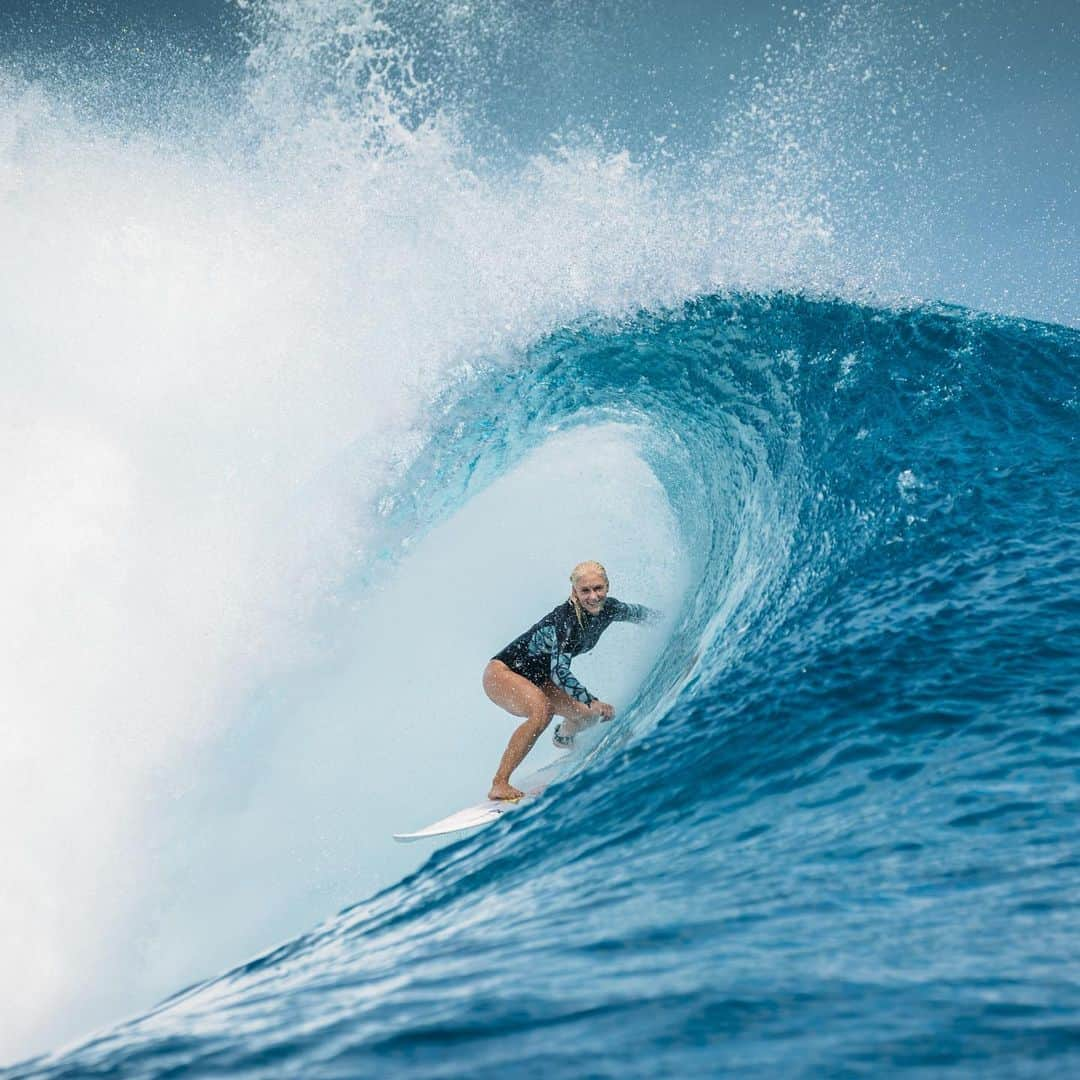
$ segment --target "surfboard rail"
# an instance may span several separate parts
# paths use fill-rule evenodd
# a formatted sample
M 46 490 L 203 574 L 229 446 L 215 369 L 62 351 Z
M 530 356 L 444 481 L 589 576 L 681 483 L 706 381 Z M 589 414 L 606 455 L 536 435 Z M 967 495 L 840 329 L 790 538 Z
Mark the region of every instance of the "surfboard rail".
M 518 785 L 524 794 L 521 798 L 513 800 L 487 800 L 460 810 L 415 831 L 392 834 L 395 841 L 404 843 L 468 832 L 490 824 L 506 813 L 536 799 L 561 772 L 566 760 L 560 758 L 520 781 Z

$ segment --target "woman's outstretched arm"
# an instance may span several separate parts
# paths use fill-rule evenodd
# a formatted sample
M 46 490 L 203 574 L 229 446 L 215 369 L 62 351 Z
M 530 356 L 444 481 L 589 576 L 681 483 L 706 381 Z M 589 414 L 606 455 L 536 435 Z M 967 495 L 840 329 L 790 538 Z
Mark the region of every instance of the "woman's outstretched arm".
M 662 617 L 661 613 L 644 605 L 626 603 L 614 599 L 610 599 L 605 603 L 612 608 L 614 621 L 623 621 L 635 623 L 655 623 Z

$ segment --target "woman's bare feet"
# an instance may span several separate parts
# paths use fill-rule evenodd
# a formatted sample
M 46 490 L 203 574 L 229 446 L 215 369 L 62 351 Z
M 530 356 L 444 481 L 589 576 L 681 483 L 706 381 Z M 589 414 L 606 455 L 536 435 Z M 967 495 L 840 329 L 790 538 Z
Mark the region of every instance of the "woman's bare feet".
M 524 792 L 511 785 L 506 781 L 495 779 L 488 794 L 488 798 L 492 800 L 515 800 L 523 797 Z

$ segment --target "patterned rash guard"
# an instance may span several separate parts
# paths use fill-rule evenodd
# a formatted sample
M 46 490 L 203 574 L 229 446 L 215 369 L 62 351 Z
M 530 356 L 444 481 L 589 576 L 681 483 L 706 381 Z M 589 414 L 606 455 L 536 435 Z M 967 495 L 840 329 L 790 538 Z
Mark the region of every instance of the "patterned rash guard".
M 571 601 L 564 602 L 508 645 L 494 657 L 539 687 L 550 681 L 576 700 L 587 705 L 597 700 L 570 671 L 571 658 L 592 650 L 603 632 L 615 621 L 642 623 L 656 617 L 657 613 L 642 605 L 627 604 L 608 596 L 600 613 L 594 616 L 582 609 L 580 624 Z

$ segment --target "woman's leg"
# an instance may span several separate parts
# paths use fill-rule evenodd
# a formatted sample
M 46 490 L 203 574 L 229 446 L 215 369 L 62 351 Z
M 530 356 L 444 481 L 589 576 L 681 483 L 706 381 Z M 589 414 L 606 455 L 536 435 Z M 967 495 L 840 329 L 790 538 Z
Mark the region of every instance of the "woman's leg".
M 600 718 L 589 710 L 587 706 L 570 697 L 566 692 L 549 681 L 542 689 L 552 708 L 553 715 L 564 717 L 565 721 L 561 726 L 561 734 L 571 737 L 596 723 Z
M 516 728 L 503 755 L 488 795 L 492 799 L 519 799 L 523 792 L 509 784 L 509 778 L 549 724 L 553 714 L 552 704 L 545 692 L 498 660 L 491 660 L 484 671 L 483 687 L 490 700 L 514 716 L 525 717 L 525 721 Z

